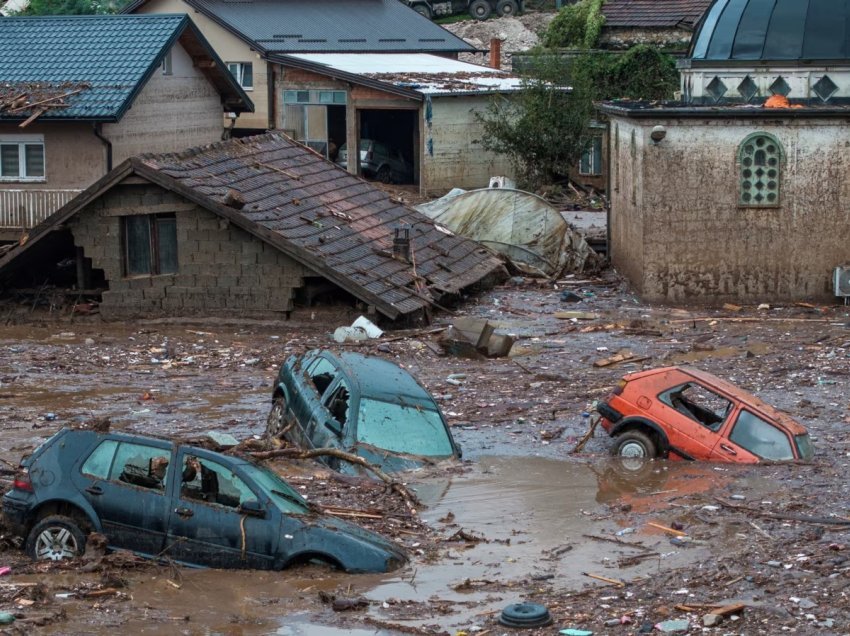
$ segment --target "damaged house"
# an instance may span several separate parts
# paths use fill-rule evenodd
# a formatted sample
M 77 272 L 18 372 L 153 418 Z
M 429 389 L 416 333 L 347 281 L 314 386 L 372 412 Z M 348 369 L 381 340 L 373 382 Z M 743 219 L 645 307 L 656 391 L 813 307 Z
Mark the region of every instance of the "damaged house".
M 686 301 L 709 304 L 813 299 L 826 302 L 833 298 L 835 268 L 850 262 L 850 248 L 846 239 L 850 194 L 850 4 L 788 0 L 772 2 L 714 0 L 695 34 L 689 57 L 681 62 L 683 101 L 661 104 L 619 102 L 604 105 L 611 126 L 610 253 L 614 264 L 647 300 L 676 303 Z
M 75 257 L 78 292 L 90 295 L 100 289 L 101 314 L 108 319 L 146 315 L 225 315 L 245 317 L 288 317 L 296 304 L 307 305 L 319 294 L 331 294 L 392 320 L 414 321 L 428 317 L 431 307 L 458 297 L 467 288 L 492 284 L 506 275 L 501 261 L 479 243 L 453 235 L 423 215 L 396 202 L 375 187 L 280 134 L 271 134 L 231 140 L 172 154 L 149 154 L 128 159 L 36 228 L 27 241 L 0 259 L 0 286 L 25 288 L 48 278 L 58 260 Z
M 254 108 L 251 102 L 186 15 L 136 16 L 103 15 L 0 18 L 0 240 L 17 240 L 24 229 L 33 227 L 128 157 L 143 152 L 166 152 L 222 139 L 222 112 L 235 116 Z

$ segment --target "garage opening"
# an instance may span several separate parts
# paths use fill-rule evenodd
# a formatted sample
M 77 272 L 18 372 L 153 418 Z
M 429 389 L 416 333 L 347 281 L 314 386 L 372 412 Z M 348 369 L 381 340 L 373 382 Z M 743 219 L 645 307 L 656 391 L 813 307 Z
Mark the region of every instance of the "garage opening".
M 361 171 L 363 175 L 386 183 L 407 184 L 419 184 L 419 141 L 418 110 L 391 109 L 358 110 L 359 116 L 361 162 Z

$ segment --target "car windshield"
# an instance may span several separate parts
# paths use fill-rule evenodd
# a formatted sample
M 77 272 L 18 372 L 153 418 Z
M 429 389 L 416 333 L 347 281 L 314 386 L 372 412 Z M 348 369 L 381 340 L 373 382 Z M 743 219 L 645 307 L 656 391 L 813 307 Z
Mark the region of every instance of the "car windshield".
M 279 509 L 286 513 L 303 514 L 309 511 L 306 501 L 291 486 L 270 470 L 252 465 L 246 465 L 245 471 L 266 493 L 270 494 L 272 500 Z
M 404 405 L 368 398 L 361 398 L 357 428 L 357 442 L 394 452 L 416 455 L 438 457 L 445 457 L 453 454 L 453 448 L 439 412 L 435 410 L 411 405 Z
M 800 458 L 803 459 L 811 459 L 813 456 L 813 449 L 810 438 L 808 434 L 796 435 L 795 440 Z

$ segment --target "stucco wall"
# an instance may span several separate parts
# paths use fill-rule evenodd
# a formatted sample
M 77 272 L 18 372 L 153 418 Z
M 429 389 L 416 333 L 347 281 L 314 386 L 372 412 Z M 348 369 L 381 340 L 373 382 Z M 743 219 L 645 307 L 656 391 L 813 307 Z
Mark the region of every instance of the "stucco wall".
M 102 294 L 101 314 L 108 319 L 146 315 L 190 315 L 200 313 L 207 315 L 267 316 L 292 310 L 293 290 L 302 286 L 305 269 L 290 258 L 222 218 L 154 185 L 118 185 L 79 213 L 70 223 L 76 246 L 83 247 L 85 257 L 90 258 L 94 269 L 103 269 L 110 289 Z M 141 213 L 175 213 L 177 224 L 178 273 L 168 275 L 124 277 L 121 217 Z
M 240 114 L 236 122 L 236 129 L 253 129 L 264 130 L 269 127 L 268 102 L 268 74 L 266 62 L 243 41 L 181 0 L 151 0 L 138 9 L 137 13 L 187 13 L 221 59 L 225 62 L 252 62 L 253 70 L 253 89 L 245 91 L 254 104 L 255 112 Z M 221 109 L 219 109 L 221 121 Z
M 138 95 L 130 108 L 118 123 L 103 125 L 103 135 L 113 143 L 113 166 L 117 165 L 129 157 L 143 153 L 171 152 L 220 140 L 223 131 L 221 98 L 215 88 L 198 69 L 193 67 L 191 59 L 180 44 L 176 44 L 172 50 L 172 73 L 166 76 L 158 68 Z
M 19 128 L 18 123 L 0 124 L 0 136 L 12 139 L 20 137 L 42 136 L 45 150 L 45 180 L 32 182 L 0 181 L 0 189 L 8 188 L 19 189 L 83 189 L 106 173 L 106 154 L 104 144 L 94 135 L 92 123 L 41 123 L 37 121 L 23 129 Z
M 493 154 L 484 150 L 478 141 L 483 135 L 483 128 L 475 117 L 475 112 L 484 112 L 487 108 L 492 95 L 463 97 L 432 97 L 432 120 L 429 125 L 427 121 L 421 123 L 423 134 L 422 182 L 420 186 L 422 192 L 432 194 L 445 192 L 455 187 L 468 189 L 488 186 L 490 176 L 505 175 L 514 178 L 515 173 L 506 157 Z
M 819 119 L 755 120 L 740 119 L 684 120 L 630 120 L 613 116 L 611 125 L 619 128 L 620 149 L 615 155 L 621 173 L 612 200 L 612 251 L 614 262 L 636 285 L 646 300 L 714 304 L 736 300 L 748 302 L 811 299 L 826 301 L 832 300 L 832 271 L 835 266 L 850 261 L 850 245 L 845 238 L 850 219 L 850 127 L 840 120 Z M 737 150 L 741 142 L 754 131 L 772 134 L 784 148 L 785 158 L 780 170 L 780 205 L 772 208 L 739 207 Z M 658 146 L 649 142 L 649 132 L 657 123 L 667 127 L 667 136 Z M 631 131 L 635 131 L 637 155 L 633 161 L 627 152 Z M 629 195 L 627 170 L 634 170 L 635 197 Z M 631 243 L 640 242 L 642 255 Z

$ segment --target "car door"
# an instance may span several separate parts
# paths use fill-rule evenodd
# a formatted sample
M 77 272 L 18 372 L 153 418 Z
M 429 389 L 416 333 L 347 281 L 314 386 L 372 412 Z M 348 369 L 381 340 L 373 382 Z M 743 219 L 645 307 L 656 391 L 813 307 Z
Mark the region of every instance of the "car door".
M 786 432 L 771 424 L 765 419 L 746 407 L 742 405 L 733 415 L 722 429 L 720 437 L 711 458 L 716 461 L 754 463 L 761 459 L 783 461 L 794 460 L 793 441 Z
M 223 568 L 269 569 L 273 567 L 275 552 L 280 535 L 280 518 L 275 509 L 258 497 L 259 491 L 242 475 L 236 466 L 228 464 L 225 459 L 200 450 L 181 447 L 178 453 L 178 464 L 181 468 L 180 483 L 175 483 L 173 491 L 173 505 L 169 517 L 165 553 L 176 560 L 200 566 Z M 247 501 L 257 502 L 255 508 L 263 510 L 264 517 L 246 513 L 240 506 Z
M 343 373 L 340 373 L 334 383 L 324 395 L 316 411 L 310 425 L 310 432 L 312 444 L 318 448 L 326 447 L 344 449 L 345 445 L 344 440 L 351 423 L 352 402 L 351 389 L 351 384 Z M 335 458 L 329 458 L 328 462 L 334 468 L 338 462 Z
M 320 355 L 306 364 L 303 372 L 297 374 L 298 381 L 297 396 L 293 396 L 293 411 L 298 423 L 295 442 L 305 448 L 311 448 L 315 446 L 312 436 L 318 411 L 320 410 L 322 397 L 334 383 L 339 373 L 337 366 L 332 359 Z
M 706 460 L 710 458 L 719 439 L 719 431 L 732 409 L 732 402 L 727 398 L 710 389 L 701 383 L 694 380 L 676 386 L 661 393 L 658 397 L 661 413 L 670 446 L 688 458 Z
M 82 493 L 98 516 L 110 546 L 131 550 L 149 555 L 159 554 L 164 546 L 170 501 L 166 490 L 173 471 L 171 464 L 173 450 L 170 444 L 163 442 L 159 445 L 110 439 L 105 439 L 82 462 L 75 480 L 79 480 Z

